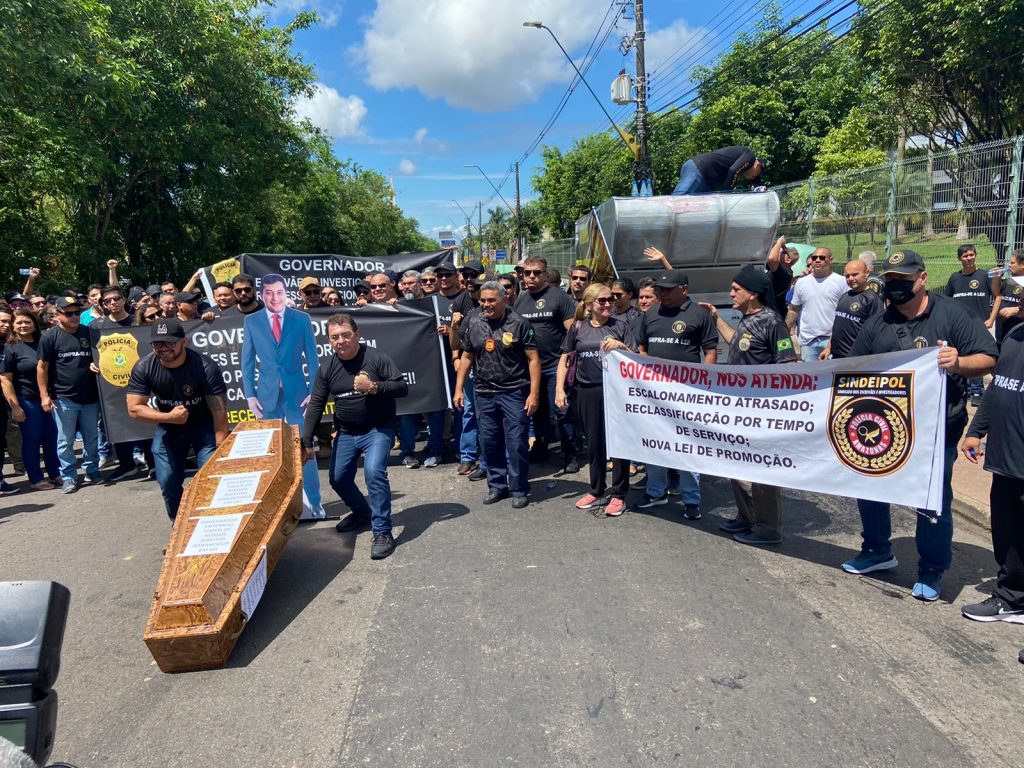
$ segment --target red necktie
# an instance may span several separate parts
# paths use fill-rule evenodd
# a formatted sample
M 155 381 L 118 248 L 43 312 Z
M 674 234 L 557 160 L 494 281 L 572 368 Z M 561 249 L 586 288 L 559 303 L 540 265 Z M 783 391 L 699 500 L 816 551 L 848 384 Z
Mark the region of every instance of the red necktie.
M 275 340 L 275 342 L 280 342 L 281 334 L 281 322 L 280 315 L 274 312 L 272 323 L 272 329 Z

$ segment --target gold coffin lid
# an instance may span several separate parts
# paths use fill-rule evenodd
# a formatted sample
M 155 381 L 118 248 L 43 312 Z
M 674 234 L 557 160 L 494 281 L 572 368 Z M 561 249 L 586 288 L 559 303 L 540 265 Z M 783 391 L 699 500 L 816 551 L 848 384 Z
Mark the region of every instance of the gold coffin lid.
M 240 423 L 188 485 L 174 523 L 143 638 L 162 672 L 203 669 L 224 666 L 248 619 L 242 610 L 243 594 L 252 579 L 254 591 L 262 592 L 262 584 L 275 567 L 287 538 L 297 526 L 302 510 L 302 451 L 298 428 L 278 419 Z

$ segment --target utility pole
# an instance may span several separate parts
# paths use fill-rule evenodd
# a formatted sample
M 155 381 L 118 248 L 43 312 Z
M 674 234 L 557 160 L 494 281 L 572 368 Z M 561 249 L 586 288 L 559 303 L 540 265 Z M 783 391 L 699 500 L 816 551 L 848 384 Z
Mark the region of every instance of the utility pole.
M 515 197 L 515 218 L 516 246 L 517 253 L 516 262 L 521 258 L 524 249 L 523 240 L 521 207 L 520 188 L 519 161 L 515 161 L 516 190 Z
M 483 256 L 483 241 L 482 218 L 482 208 L 483 202 L 479 201 L 477 205 L 478 209 L 478 257 L 482 262 Z
M 641 196 L 653 196 L 654 175 L 650 163 L 647 144 L 648 132 L 648 120 L 647 101 L 648 81 L 645 65 L 645 36 L 643 0 L 634 0 L 636 63 L 636 121 L 635 132 L 638 148 L 634 171 L 634 194 Z

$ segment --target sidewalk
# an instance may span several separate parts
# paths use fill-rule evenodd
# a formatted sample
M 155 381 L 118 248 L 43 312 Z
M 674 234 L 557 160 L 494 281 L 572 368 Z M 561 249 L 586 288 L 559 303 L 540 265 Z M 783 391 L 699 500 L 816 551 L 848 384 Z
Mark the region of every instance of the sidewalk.
M 991 529 L 990 518 L 989 491 L 991 484 L 991 474 L 983 469 L 983 458 L 979 457 L 979 464 L 972 464 L 960 454 L 954 465 L 952 478 L 953 498 L 952 506 L 954 513 L 966 518 L 986 531 Z M 969 415 L 973 418 L 975 408 L 969 408 Z

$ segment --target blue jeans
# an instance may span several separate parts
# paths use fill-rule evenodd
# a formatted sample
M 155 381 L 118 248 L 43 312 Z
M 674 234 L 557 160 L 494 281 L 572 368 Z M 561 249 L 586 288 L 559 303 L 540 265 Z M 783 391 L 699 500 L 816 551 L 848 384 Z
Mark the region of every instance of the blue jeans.
M 526 496 L 529 490 L 528 471 L 528 417 L 524 409 L 529 387 L 524 387 L 515 391 L 496 394 L 476 394 L 477 413 L 483 457 L 486 461 L 487 482 L 490 490 L 500 492 L 510 491 L 512 496 Z
M 75 432 L 81 432 L 83 444 L 83 454 L 82 467 L 88 477 L 95 480 L 100 477 L 98 465 L 98 431 L 99 403 L 80 404 L 67 399 L 58 398 L 53 400 L 52 414 L 57 428 L 57 452 L 60 465 L 60 472 L 63 480 L 75 480 L 77 475 L 77 461 L 74 449 Z
M 175 518 L 182 498 L 186 463 L 190 450 L 194 450 L 200 468 L 208 461 L 216 449 L 216 440 L 212 422 L 202 424 L 188 425 L 170 430 L 162 425 L 157 425 L 152 442 L 152 453 L 155 465 L 156 479 L 160 486 L 167 513 L 172 522 Z
M 60 474 L 60 465 L 57 451 L 58 433 L 55 419 L 43 411 L 40 401 L 19 398 L 19 403 L 27 418 L 18 425 L 22 436 L 23 460 L 28 478 L 31 485 L 46 479 L 40 467 L 40 448 L 42 448 L 46 476 L 54 478 Z
M 981 397 L 984 393 L 984 379 L 979 377 L 980 378 L 970 378 L 966 379 L 967 396 L 971 397 Z
M 427 456 L 440 458 L 444 451 L 444 434 L 445 409 L 426 414 L 428 436 L 426 452 Z M 399 447 L 402 456 L 412 455 L 415 451 L 415 440 L 421 418 L 420 414 L 398 416 Z
M 952 492 L 951 481 L 953 466 L 958 454 L 957 445 L 963 426 L 958 430 L 951 430 L 954 434 L 947 433 L 943 470 L 943 493 L 941 514 L 937 518 L 929 515 L 922 510 L 918 510 L 915 539 L 919 556 L 919 579 L 940 575 L 950 568 L 952 557 L 952 547 L 953 521 L 951 511 Z M 857 503 L 862 522 L 863 549 L 877 554 L 891 554 L 891 516 L 889 503 L 858 499 Z
M 460 463 L 474 463 L 481 455 L 478 443 L 478 428 L 475 399 L 475 372 L 471 370 L 464 383 L 463 389 L 464 401 L 461 416 L 461 434 L 459 442 Z
M 395 437 L 393 429 L 372 429 L 365 433 L 358 435 L 339 433 L 335 439 L 330 462 L 330 485 L 355 515 L 370 519 L 374 535 L 391 533 L 391 492 L 387 472 L 387 461 Z M 360 455 L 364 458 L 364 478 L 369 495 L 369 502 L 354 482 Z
M 827 338 L 810 341 L 805 343 L 801 341 L 801 360 L 805 362 L 813 362 L 819 360 L 820 355 L 829 344 L 830 339 L 826 337 Z
M 692 159 L 688 159 L 681 167 L 679 180 L 671 195 L 694 195 L 707 194 L 714 191 L 706 181 Z
M 542 371 L 540 397 L 537 409 L 533 417 L 535 443 L 546 449 L 557 433 L 563 456 L 567 460 L 577 454 L 575 421 L 572 407 L 560 411 L 555 407 L 556 367 Z
M 678 485 L 683 503 L 688 504 L 699 505 L 701 500 L 699 482 L 700 474 L 678 469 Z M 653 498 L 659 498 L 664 497 L 668 489 L 668 468 L 647 464 L 647 473 L 646 493 Z

